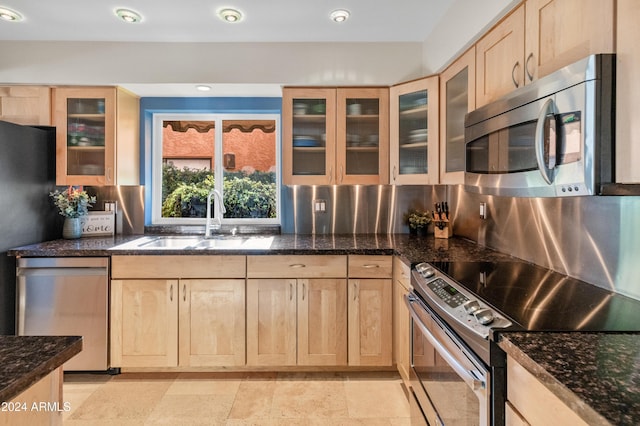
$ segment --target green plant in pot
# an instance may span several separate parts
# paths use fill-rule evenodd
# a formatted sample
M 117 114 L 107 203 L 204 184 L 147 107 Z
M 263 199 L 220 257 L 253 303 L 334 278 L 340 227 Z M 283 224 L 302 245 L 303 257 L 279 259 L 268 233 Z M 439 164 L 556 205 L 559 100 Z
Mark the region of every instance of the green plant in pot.
M 410 234 L 415 235 L 426 235 L 429 225 L 432 221 L 432 213 L 426 210 L 422 210 L 412 209 L 405 214 L 404 219 L 405 224 L 409 226 Z
M 95 196 L 89 196 L 86 191 L 69 186 L 65 190 L 61 191 L 57 190 L 49 194 L 58 210 L 60 215 L 65 218 L 63 226 L 63 238 L 70 239 L 80 238 L 82 232 L 81 217 L 88 215 L 88 208 L 97 201 Z

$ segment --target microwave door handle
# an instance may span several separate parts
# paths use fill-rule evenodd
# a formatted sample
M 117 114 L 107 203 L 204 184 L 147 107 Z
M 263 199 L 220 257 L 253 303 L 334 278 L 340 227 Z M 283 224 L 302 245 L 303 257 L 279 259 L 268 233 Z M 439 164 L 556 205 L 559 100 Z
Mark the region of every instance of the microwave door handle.
M 550 137 L 549 150 L 549 158 L 550 162 L 549 166 L 545 160 L 545 133 L 547 116 L 555 114 L 555 106 L 552 98 L 548 98 L 544 103 L 540 111 L 537 121 L 535 132 L 535 149 L 538 168 L 543 178 L 548 184 L 552 184 L 553 180 L 553 170 L 555 167 L 556 146 L 555 127 L 553 137 Z

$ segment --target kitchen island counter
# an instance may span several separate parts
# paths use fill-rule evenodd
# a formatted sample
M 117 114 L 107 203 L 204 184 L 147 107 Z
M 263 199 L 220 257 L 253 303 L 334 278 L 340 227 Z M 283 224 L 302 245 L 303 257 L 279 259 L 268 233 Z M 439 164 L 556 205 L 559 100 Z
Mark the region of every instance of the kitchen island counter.
M 410 264 L 425 261 L 471 260 L 476 261 L 509 260 L 510 256 L 478 245 L 472 241 L 461 238 L 437 239 L 432 236 L 420 237 L 402 234 L 301 235 L 297 234 L 274 234 L 272 244 L 266 249 L 167 249 L 118 249 L 117 246 L 142 237 L 138 235 L 120 237 L 91 237 L 74 240 L 56 240 L 10 249 L 8 254 L 14 256 L 35 257 L 74 256 L 147 255 L 189 255 L 193 254 L 204 255 L 239 254 L 244 255 L 316 255 L 320 254 L 337 255 L 399 255 L 405 263 Z
M 516 332 L 501 334 L 499 346 L 588 424 L 600 425 L 617 424 L 637 424 L 640 419 L 640 334 L 632 333 L 589 333 L 575 332 L 571 333 L 549 332 Z
M 0 339 L 0 402 L 8 401 L 17 396 L 56 369 L 82 350 L 82 337 L 76 336 L 10 336 L 2 335 Z

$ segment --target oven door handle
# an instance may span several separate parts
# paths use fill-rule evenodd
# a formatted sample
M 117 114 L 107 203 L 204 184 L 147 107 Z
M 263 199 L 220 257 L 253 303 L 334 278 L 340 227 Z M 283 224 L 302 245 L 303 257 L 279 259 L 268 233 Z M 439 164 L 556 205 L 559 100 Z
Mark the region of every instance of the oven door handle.
M 415 303 L 419 303 L 415 296 L 407 295 L 405 298 L 405 302 L 408 307 L 410 314 L 414 321 L 414 324 L 418 326 L 420 330 L 430 343 L 463 380 L 474 392 L 485 388 L 486 384 L 484 380 L 479 380 L 473 373 L 473 371 L 466 369 L 435 337 L 422 321 L 419 316 L 413 305 Z

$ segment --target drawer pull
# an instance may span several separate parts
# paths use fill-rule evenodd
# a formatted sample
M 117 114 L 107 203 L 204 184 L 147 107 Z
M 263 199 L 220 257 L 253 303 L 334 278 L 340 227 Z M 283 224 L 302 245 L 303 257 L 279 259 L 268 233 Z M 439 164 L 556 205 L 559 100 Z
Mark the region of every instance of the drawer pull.
M 296 269 L 299 268 L 303 268 L 307 266 L 305 264 L 297 263 L 295 264 L 290 264 L 289 267 L 292 268 Z
M 381 267 L 377 264 L 366 264 L 362 266 L 363 268 L 368 269 L 378 268 Z

